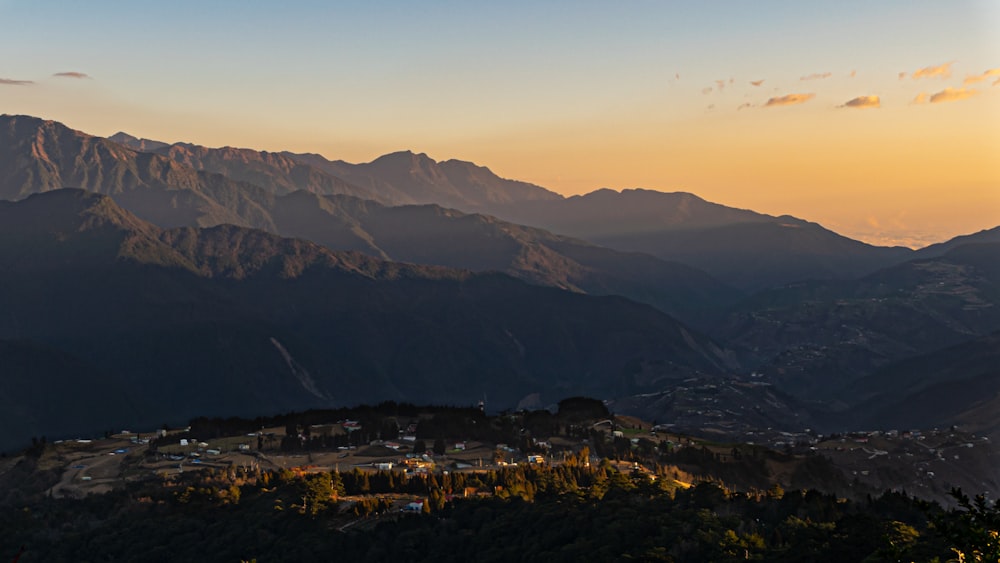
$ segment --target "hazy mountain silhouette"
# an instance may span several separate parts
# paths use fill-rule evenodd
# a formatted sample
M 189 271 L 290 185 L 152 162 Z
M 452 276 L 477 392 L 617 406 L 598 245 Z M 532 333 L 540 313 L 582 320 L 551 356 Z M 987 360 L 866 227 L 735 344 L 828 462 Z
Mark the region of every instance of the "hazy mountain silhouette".
M 1000 243 L 1000 225 L 991 229 L 984 230 L 971 234 L 958 236 L 944 242 L 927 246 L 916 251 L 916 256 L 923 258 L 935 257 L 943 255 L 952 249 L 962 245 L 978 243 Z
M 390 399 L 469 405 L 486 393 L 495 405 L 513 405 L 526 395 L 537 392 L 548 400 L 581 393 L 602 396 L 638 393 L 685 374 L 724 373 L 734 365 L 715 344 L 653 308 L 615 297 L 591 297 L 527 284 L 506 276 L 386 262 L 356 253 L 333 252 L 316 244 L 232 226 L 162 230 L 123 211 L 108 197 L 77 190 L 59 190 L 0 205 L 0 336 L 5 357 L 31 358 L 57 350 L 48 378 L 57 389 L 59 373 L 92 374 L 97 390 L 124 381 L 123 413 L 138 413 L 120 425 L 154 425 L 199 414 L 247 414 Z M 98 427 L 98 419 L 58 418 L 55 423 L 31 427 L 51 435 L 60 427 L 67 432 Z M 647 362 L 657 369 L 638 371 Z
M 644 252 L 667 260 L 681 262 L 703 270 L 724 282 L 746 290 L 755 290 L 810 279 L 851 279 L 907 259 L 913 251 L 900 247 L 876 247 L 839 235 L 816 224 L 789 216 L 776 217 L 708 202 L 690 193 L 668 193 L 637 189 L 618 192 L 605 189 L 556 201 L 527 202 L 491 208 L 492 213 L 509 221 L 536 226 L 619 250 Z

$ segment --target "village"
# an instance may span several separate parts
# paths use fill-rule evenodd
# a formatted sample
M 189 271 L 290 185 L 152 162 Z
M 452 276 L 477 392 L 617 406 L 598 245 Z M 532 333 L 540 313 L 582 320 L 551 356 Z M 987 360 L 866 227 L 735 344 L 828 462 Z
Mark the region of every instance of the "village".
M 844 494 L 886 490 L 906 491 L 931 499 L 945 499 L 952 487 L 995 494 L 1000 488 L 992 469 L 1000 460 L 991 441 L 956 429 L 853 432 L 823 436 L 808 429 L 795 433 L 772 430 L 748 431 L 740 442 L 724 442 L 683 434 L 671 424 L 659 424 L 621 415 L 560 425 L 556 417 L 519 414 L 500 421 L 513 431 L 506 442 L 467 438 L 468 432 L 454 431 L 451 437 L 426 438 L 419 425 L 434 422 L 429 416 L 391 417 L 391 424 L 346 418 L 332 422 L 265 427 L 236 435 L 197 438 L 189 427 L 138 433 L 125 430 L 101 438 L 65 440 L 52 443 L 44 465 L 62 475 L 48 493 L 55 497 L 79 497 L 111 491 L 128 483 L 155 479 L 170 481 L 193 471 L 294 471 L 302 474 L 364 472 L 386 472 L 408 478 L 430 475 L 474 474 L 514 467 L 558 466 L 571 459 L 597 465 L 605 458 L 620 472 L 645 474 L 652 480 L 665 465 L 674 468 L 671 486 L 686 487 L 730 464 L 735 486 L 755 487 L 759 481 L 741 480 L 737 471 L 753 456 L 767 479 L 787 487 L 833 486 L 837 483 L 816 483 L 816 479 L 836 479 L 846 486 Z M 802 468 L 820 459 L 836 470 L 834 477 L 812 476 Z M 418 510 L 421 498 L 412 496 L 396 499 L 399 510 Z M 466 490 L 463 496 L 491 494 L 483 490 Z

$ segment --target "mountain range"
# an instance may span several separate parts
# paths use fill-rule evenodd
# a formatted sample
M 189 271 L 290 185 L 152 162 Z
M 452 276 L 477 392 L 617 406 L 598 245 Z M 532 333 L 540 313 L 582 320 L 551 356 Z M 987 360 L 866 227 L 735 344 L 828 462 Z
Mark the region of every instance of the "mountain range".
M 357 165 L 313 155 L 164 143 L 120 133 L 106 140 L 31 116 L 0 116 L 0 200 L 0 257 L 0 364 L 6 367 L 1 400 L 21 436 L 52 433 L 70 418 L 103 429 L 113 411 L 137 421 L 210 413 L 240 414 L 384 399 L 465 404 L 487 393 L 497 404 L 512 405 L 537 392 L 546 400 L 584 393 L 641 406 L 647 416 L 674 399 L 678 377 L 723 378 L 734 396 L 747 393 L 739 378 L 752 378 L 758 400 L 780 405 L 755 418 L 782 424 L 781 409 L 842 426 L 905 421 L 907 402 L 943 398 L 935 422 L 964 421 L 996 413 L 996 405 L 967 390 L 990 393 L 989 353 L 970 353 L 966 371 L 912 369 L 914 360 L 930 366 L 991 346 L 1000 321 L 1000 227 L 918 250 L 869 246 L 792 216 L 776 217 L 712 203 L 687 193 L 603 190 L 567 198 L 528 183 L 500 178 L 484 167 L 456 160 L 440 162 L 406 150 Z M 100 405 L 101 417 L 78 403 Z M 61 389 L 54 403 L 43 390 Z
M 77 187 L 109 195 L 135 215 L 163 227 L 230 224 L 261 229 L 284 236 L 308 239 L 335 250 L 355 250 L 377 258 L 486 271 L 501 271 L 531 282 L 599 295 L 618 294 L 651 304 L 695 323 L 738 299 L 741 292 L 692 267 L 636 253 L 616 251 L 541 230 L 507 223 L 481 214 L 468 215 L 434 205 L 393 207 L 349 195 L 367 193 L 312 167 L 309 174 L 296 174 L 297 166 L 287 155 L 232 149 L 205 149 L 188 145 L 170 145 L 118 135 L 114 137 L 136 147 L 153 148 L 166 155 L 136 151 L 115 142 L 74 131 L 58 123 L 22 116 L 0 118 L 0 165 L 0 197 L 11 199 L 62 187 Z M 478 183 L 521 184 L 499 179 L 483 168 L 470 168 L 484 177 Z M 304 177 L 324 179 L 321 183 L 295 183 Z M 449 161 L 460 169 L 469 168 L 455 161 Z M 389 160 L 409 157 L 390 154 Z
M 757 366 L 757 371 L 801 399 L 831 401 L 834 393 L 844 388 L 849 397 L 859 381 L 883 366 L 913 356 L 981 337 L 1000 328 L 1000 242 L 958 245 L 939 257 L 917 259 L 850 281 L 813 281 L 761 292 L 740 303 L 710 334 L 745 353 L 743 363 Z
M 735 367 L 730 357 L 713 342 L 653 308 L 616 297 L 596 297 L 531 285 L 504 275 L 388 262 L 352 252 L 334 252 L 313 243 L 235 226 L 161 229 L 123 210 L 109 197 L 69 188 L 0 205 L 0 349 L 4 365 L 20 366 L 5 375 L 6 401 L 21 407 L 3 413 L 9 428 L 50 435 L 68 427 L 90 432 L 107 417 L 107 411 L 81 416 L 78 401 L 102 406 L 114 401 L 120 424 L 150 426 L 207 412 L 244 415 L 288 409 L 399 400 L 468 405 L 487 395 L 495 405 L 512 407 L 527 395 L 539 394 L 551 402 L 567 394 L 621 395 L 658 387 L 665 380 L 701 373 L 720 374 Z M 35 393 L 40 382 L 48 382 L 50 393 Z
M 471 213 L 488 214 L 516 224 L 533 226 L 617 250 L 646 253 L 668 261 L 679 262 L 701 269 L 728 285 L 750 291 L 807 279 L 850 279 L 911 258 L 911 249 L 876 247 L 838 235 L 814 223 L 788 216 L 777 217 L 711 203 L 688 193 L 666 193 L 640 189 L 618 192 L 606 189 L 567 198 L 535 185 L 500 178 L 487 168 L 454 159 L 438 163 L 426 155 L 405 151 L 388 154 L 362 165 L 330 160 L 315 154 L 272 153 L 230 148 L 212 149 L 184 143 L 172 144 L 143 140 L 121 133 L 110 138 L 137 150 L 149 150 L 197 170 L 218 173 L 269 188 L 275 194 L 295 188 L 321 194 L 347 194 L 393 206 L 430 203 Z M 293 186 L 288 180 L 292 162 L 308 167 L 309 173 L 301 173 Z M 347 181 L 351 186 L 338 185 L 333 181 L 304 181 L 315 177 L 318 171 Z

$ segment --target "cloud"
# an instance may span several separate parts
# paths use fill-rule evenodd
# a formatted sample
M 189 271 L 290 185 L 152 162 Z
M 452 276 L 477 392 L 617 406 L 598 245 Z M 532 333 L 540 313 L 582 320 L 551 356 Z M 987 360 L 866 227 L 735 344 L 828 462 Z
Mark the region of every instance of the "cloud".
M 782 96 L 769 98 L 763 107 L 779 106 L 794 105 L 804 103 L 815 97 L 815 93 L 806 93 L 804 94 L 790 94 Z
M 711 87 L 705 87 L 707 88 L 703 88 L 701 91 L 702 94 L 708 94 L 712 92 L 713 88 Z
M 851 77 L 849 78 L 854 78 L 856 76 L 857 72 L 856 70 L 852 70 L 849 75 Z
M 912 78 L 916 79 L 923 78 L 929 78 L 938 77 L 947 78 L 951 76 L 951 68 L 952 63 L 950 62 L 936 66 L 930 66 L 919 69 L 912 74 Z
M 54 77 L 60 77 L 80 79 L 88 79 L 92 77 L 84 73 L 80 72 L 75 72 L 71 71 L 69 72 L 61 72 L 53 74 Z
M 805 76 L 803 76 L 799 79 L 805 81 L 807 80 L 811 80 L 824 79 L 832 76 L 832 72 L 826 72 L 824 73 L 815 73 Z
M 907 73 L 905 72 L 899 72 L 898 75 L 898 79 L 901 80 L 905 79 L 907 75 Z
M 753 107 L 753 104 L 752 104 L 748 102 L 746 103 L 744 103 L 737 107 L 737 110 L 741 110 L 747 108 Z
M 762 80 L 750 81 L 750 84 L 756 87 L 760 87 L 764 82 L 763 78 Z
M 986 71 L 979 75 L 971 75 L 966 77 L 962 85 L 968 85 L 977 83 L 985 80 L 988 78 L 995 76 L 1000 76 L 1000 68 L 986 70 Z
M 972 88 L 952 88 L 948 87 L 941 91 L 933 94 L 929 94 L 922 92 L 915 97 L 912 103 L 916 104 L 931 103 L 940 103 L 945 102 L 958 101 L 966 99 L 976 95 L 979 91 Z
M 34 84 L 34 82 L 29 80 L 19 80 L 4 78 L 0 78 L 0 85 L 12 85 L 17 86 Z
M 979 93 L 977 90 L 970 88 L 952 88 L 948 87 L 941 91 L 931 95 L 929 101 L 932 103 L 937 103 L 964 100 Z
M 862 96 L 856 97 L 848 101 L 840 107 L 855 108 L 880 108 L 880 98 L 876 95 L 871 95 L 869 96 Z
M 724 80 L 715 80 L 715 82 L 717 86 L 719 91 L 725 90 L 724 89 L 726 85 L 726 80 L 722 79 Z

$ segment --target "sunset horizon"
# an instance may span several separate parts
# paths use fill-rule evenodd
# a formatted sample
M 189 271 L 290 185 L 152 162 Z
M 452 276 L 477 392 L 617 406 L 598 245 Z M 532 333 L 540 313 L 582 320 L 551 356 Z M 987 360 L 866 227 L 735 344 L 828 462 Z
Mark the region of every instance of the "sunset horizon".
M 515 4 L 504 8 L 433 3 L 425 6 L 333 7 L 307 1 L 289 7 L 179 4 L 140 11 L 103 3 L 85 8 L 66 2 L 60 11 L 23 2 L 0 1 L 0 16 L 23 23 L 0 40 L 7 52 L 19 52 L 43 26 L 50 41 L 0 66 L 0 111 L 54 120 L 94 135 L 128 134 L 162 141 L 320 154 L 329 159 L 363 163 L 399 149 L 477 163 L 504 177 L 533 183 L 569 197 L 604 188 L 689 192 L 716 203 L 776 215 L 787 214 L 817 222 L 841 234 L 874 244 L 918 247 L 1000 225 L 1000 49 L 988 30 L 1000 20 L 1000 9 L 989 2 L 845 4 L 823 6 L 716 4 L 705 6 L 639 4 L 614 8 L 596 3 Z

